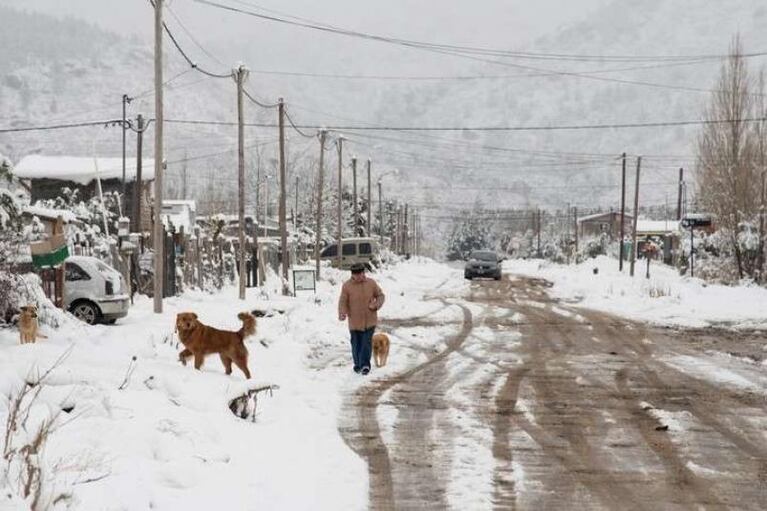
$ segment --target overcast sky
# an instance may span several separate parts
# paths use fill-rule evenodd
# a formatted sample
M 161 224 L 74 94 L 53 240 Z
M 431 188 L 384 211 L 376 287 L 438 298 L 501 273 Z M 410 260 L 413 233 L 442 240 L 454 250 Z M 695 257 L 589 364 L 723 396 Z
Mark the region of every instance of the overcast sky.
M 578 21 L 609 0 L 395 0 L 380 2 L 352 0 L 227 0 L 227 4 L 247 8 L 256 6 L 365 32 L 436 42 L 506 47 L 523 45 L 538 37 L 555 31 L 564 24 Z M 336 73 L 351 68 L 368 71 L 376 66 L 368 60 L 384 57 L 388 70 L 411 69 L 415 61 L 425 60 L 401 50 L 384 49 L 381 45 L 277 25 L 246 16 L 226 12 L 189 0 L 170 0 L 167 4 L 197 38 L 226 63 L 240 55 L 253 67 L 267 65 L 290 69 L 301 66 L 321 64 L 325 70 L 337 63 Z M 150 43 L 153 28 L 152 11 L 148 0 L 0 0 L 0 4 L 62 16 L 78 17 L 123 34 L 135 34 Z M 467 62 L 453 59 L 428 59 L 431 68 L 459 68 Z M 168 12 L 168 22 L 172 27 L 177 23 Z

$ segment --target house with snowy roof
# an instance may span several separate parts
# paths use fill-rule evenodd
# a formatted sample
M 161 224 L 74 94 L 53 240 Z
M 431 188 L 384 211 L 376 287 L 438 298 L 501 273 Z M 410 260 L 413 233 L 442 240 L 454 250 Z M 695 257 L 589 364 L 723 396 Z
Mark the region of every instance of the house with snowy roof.
M 21 159 L 14 167 L 14 175 L 25 184 L 29 191 L 32 204 L 39 200 L 53 199 L 61 195 L 61 190 L 65 187 L 79 191 L 80 198 L 86 201 L 98 195 L 99 181 L 103 193 L 116 192 L 123 194 L 122 179 L 123 158 L 104 158 L 60 156 L 30 155 Z M 142 159 L 140 191 L 141 216 L 143 225 L 151 220 L 150 206 L 151 184 L 154 179 L 154 159 Z M 121 200 L 124 216 L 131 216 L 136 187 L 137 170 L 137 158 L 125 158 L 125 179 L 126 183 L 125 194 Z

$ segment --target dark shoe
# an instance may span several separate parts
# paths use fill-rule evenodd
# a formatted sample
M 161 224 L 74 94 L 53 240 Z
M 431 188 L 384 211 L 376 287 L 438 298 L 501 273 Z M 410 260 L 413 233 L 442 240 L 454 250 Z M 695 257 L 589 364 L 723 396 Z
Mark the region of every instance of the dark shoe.
M 363 367 L 361 370 L 361 374 L 364 375 L 365 375 L 369 374 L 370 370 L 370 367 Z
M 361 370 L 360 368 L 355 366 L 356 367 L 353 367 L 354 372 L 358 374 L 362 371 Z

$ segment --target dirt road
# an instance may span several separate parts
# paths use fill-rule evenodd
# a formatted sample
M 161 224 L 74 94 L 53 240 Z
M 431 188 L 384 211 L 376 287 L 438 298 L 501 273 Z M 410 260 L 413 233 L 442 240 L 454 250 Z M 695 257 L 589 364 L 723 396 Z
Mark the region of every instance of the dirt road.
M 369 463 L 371 509 L 767 509 L 767 408 L 765 366 L 760 363 L 766 338 L 759 334 L 726 334 L 712 330 L 686 331 L 652 328 L 604 314 L 569 307 L 549 298 L 545 281 L 506 277 L 500 282 L 473 282 L 468 298 L 444 302 L 455 311 L 451 335 L 421 363 L 390 378 L 375 379 L 347 398 L 339 428 L 347 444 Z M 398 329 L 416 326 L 444 326 L 446 321 L 427 316 L 391 323 L 385 327 L 396 335 Z

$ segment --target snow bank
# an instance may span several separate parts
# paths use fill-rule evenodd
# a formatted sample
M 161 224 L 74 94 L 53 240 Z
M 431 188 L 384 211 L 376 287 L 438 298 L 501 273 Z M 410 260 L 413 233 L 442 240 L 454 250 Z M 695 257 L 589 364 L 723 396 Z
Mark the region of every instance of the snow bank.
M 748 328 L 767 328 L 767 289 L 756 286 L 743 286 L 731 287 L 720 285 L 708 284 L 701 280 L 680 276 L 675 269 L 656 262 L 651 263 L 650 279 L 645 278 L 646 263 L 643 259 L 637 262 L 634 278 L 630 277 L 627 262 L 622 273 L 618 271 L 618 260 L 603 256 L 575 265 L 560 265 L 537 260 L 509 260 L 504 265 L 505 270 L 514 273 L 547 279 L 554 284 L 550 294 L 561 299 L 576 302 L 580 306 L 612 313 L 633 319 L 665 325 L 700 327 L 715 324 Z

